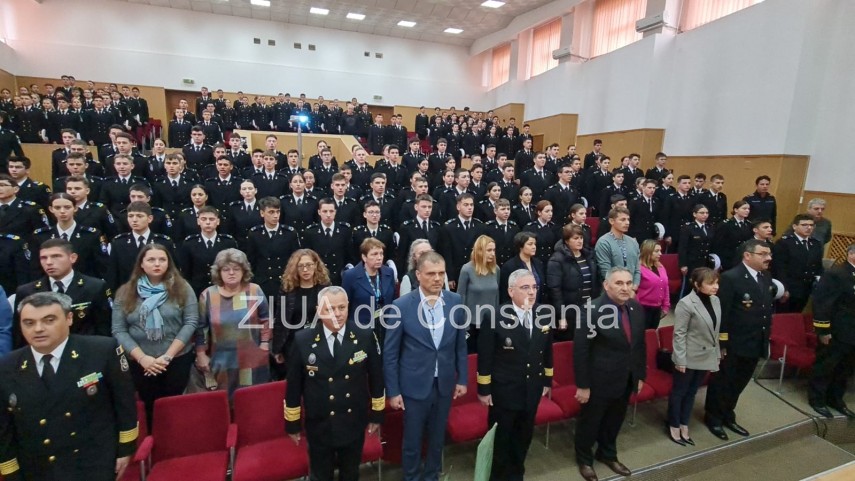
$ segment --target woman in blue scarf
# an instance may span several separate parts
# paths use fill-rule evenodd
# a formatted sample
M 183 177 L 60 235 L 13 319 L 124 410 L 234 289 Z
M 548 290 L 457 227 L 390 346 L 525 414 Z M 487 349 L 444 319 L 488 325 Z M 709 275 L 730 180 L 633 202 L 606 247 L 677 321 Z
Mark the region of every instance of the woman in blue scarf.
M 199 315 L 197 299 L 192 289 L 179 272 L 166 248 L 161 245 L 153 243 L 147 245 L 140 251 L 130 280 L 119 288 L 113 305 L 112 332 L 124 350 L 133 361 L 129 367 L 140 397 L 145 405 L 149 427 L 154 403 L 157 398 L 182 394 L 186 388 L 194 356 L 191 343 L 192 337 L 197 327 Z

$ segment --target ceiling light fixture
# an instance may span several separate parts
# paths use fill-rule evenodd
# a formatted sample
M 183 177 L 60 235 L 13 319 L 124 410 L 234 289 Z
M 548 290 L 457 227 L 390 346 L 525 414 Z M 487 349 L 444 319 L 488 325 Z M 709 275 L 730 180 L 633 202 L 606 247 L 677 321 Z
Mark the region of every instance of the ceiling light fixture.
M 407 28 L 414 27 L 416 24 L 416 22 L 403 20 L 397 23 L 398 26 L 405 27 L 409 27 Z
M 463 29 L 462 29 L 450 27 L 444 30 L 444 33 L 455 34 L 459 34 L 463 32 Z
M 347 13 L 346 18 L 353 20 L 360 20 L 360 21 L 365 19 L 365 15 L 364 14 L 354 13 Z
M 311 7 L 310 9 L 310 13 L 312 14 L 323 15 L 327 15 L 329 14 L 329 10 L 327 9 L 315 7 Z
M 270 7 L 271 4 L 270 0 L 250 0 L 251 5 L 267 7 Z
M 504 3 L 506 2 L 495 0 L 487 0 L 481 4 L 481 6 L 491 8 L 498 8 L 506 4 Z

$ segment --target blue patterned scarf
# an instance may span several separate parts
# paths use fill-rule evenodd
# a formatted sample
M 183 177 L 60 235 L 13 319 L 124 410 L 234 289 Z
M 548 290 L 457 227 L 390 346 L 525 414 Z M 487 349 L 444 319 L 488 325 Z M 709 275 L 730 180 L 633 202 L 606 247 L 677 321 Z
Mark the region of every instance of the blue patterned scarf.
M 163 320 L 161 314 L 158 309 L 166 300 L 168 296 L 163 283 L 152 285 L 146 275 L 142 275 L 137 282 L 137 290 L 138 294 L 143 301 L 139 309 L 139 314 L 141 327 L 146 331 L 147 338 L 152 341 L 160 341 L 163 337 Z

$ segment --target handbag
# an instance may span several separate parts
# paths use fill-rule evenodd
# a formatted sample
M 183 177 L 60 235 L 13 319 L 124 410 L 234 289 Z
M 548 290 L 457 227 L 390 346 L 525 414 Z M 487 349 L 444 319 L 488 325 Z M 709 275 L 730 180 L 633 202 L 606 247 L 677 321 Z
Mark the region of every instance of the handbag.
M 656 367 L 660 370 L 669 373 L 674 373 L 674 363 L 672 359 L 672 354 L 670 351 L 663 349 L 659 349 L 656 353 Z

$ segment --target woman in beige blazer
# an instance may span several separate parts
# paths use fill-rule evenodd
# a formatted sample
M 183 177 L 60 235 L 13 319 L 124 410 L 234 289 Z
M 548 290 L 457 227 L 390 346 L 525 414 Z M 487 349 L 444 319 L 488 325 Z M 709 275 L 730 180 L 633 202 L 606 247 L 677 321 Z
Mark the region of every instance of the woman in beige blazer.
M 719 343 L 719 332 L 721 321 L 721 311 L 720 302 L 716 295 L 719 288 L 719 273 L 709 268 L 697 268 L 691 272 L 690 282 L 693 287 L 693 291 L 679 301 L 674 312 L 675 318 L 672 359 L 674 363 L 673 386 L 669 399 L 668 414 L 668 436 L 674 442 L 681 445 L 695 444 L 689 435 L 688 424 L 692 411 L 696 394 L 708 372 L 718 370 L 721 353 Z

